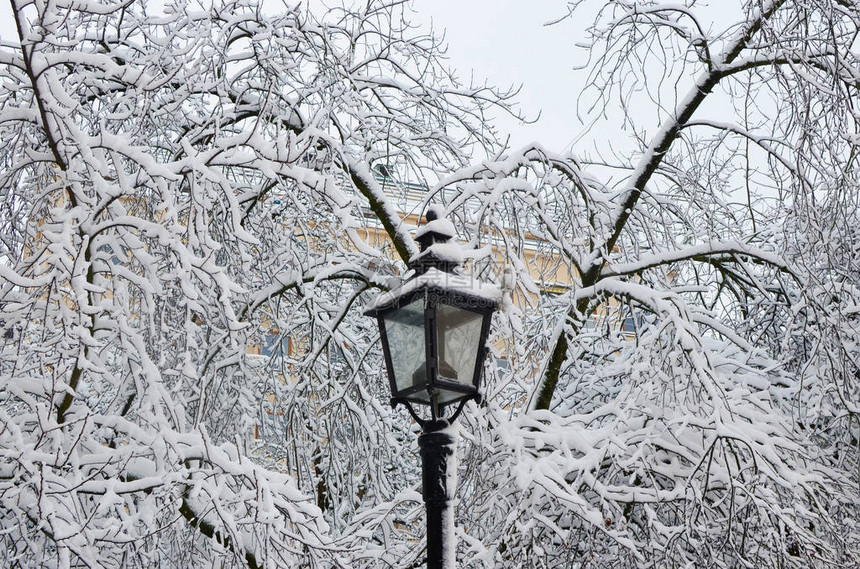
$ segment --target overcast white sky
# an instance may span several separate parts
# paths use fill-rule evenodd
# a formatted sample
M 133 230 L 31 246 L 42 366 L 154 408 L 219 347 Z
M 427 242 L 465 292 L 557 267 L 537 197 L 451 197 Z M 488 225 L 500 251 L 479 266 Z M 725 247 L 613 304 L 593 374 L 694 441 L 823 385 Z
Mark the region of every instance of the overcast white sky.
M 516 147 L 535 140 L 552 150 L 563 151 L 580 132 L 583 127 L 576 118 L 575 105 L 585 73 L 574 73 L 574 67 L 583 61 L 584 54 L 574 47 L 581 31 L 576 29 L 575 22 L 569 20 L 550 26 L 544 25 L 566 14 L 566 3 L 554 0 L 417 0 L 414 5 L 418 16 L 438 29 L 445 29 L 451 64 L 464 79 L 473 74 L 477 80 L 486 79 L 497 86 L 521 88 L 517 99 L 524 114 L 530 117 L 539 117 L 535 124 L 521 124 L 511 118 L 502 117 L 499 124 L 502 130 L 510 132 L 512 145 Z
M 523 125 L 510 118 L 500 118 L 502 131 L 510 131 L 512 146 L 519 146 L 537 139 L 550 150 L 562 151 L 580 131 L 581 127 L 575 116 L 575 99 L 579 90 L 572 70 L 580 54 L 573 46 L 577 39 L 573 23 L 569 21 L 555 26 L 543 26 L 566 12 L 565 2 L 555 0 L 415 0 L 414 6 L 418 18 L 438 29 L 444 29 L 449 46 L 450 63 L 463 79 L 474 73 L 474 78 L 504 87 L 521 87 L 518 100 L 525 115 L 533 117 L 541 116 L 535 125 Z M 9 0 L 0 0 L 0 40 L 16 39 Z

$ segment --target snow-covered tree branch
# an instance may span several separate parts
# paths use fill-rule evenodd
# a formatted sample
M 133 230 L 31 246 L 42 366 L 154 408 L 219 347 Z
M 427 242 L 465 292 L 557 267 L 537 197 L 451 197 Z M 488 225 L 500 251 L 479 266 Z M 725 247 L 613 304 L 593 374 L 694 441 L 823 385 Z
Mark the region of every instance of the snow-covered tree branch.
M 416 505 L 410 480 L 414 467 L 391 473 L 402 458 L 384 440 L 406 430 L 379 401 L 379 356 L 368 349 L 374 338 L 357 315 L 366 289 L 384 287 L 416 250 L 402 216 L 371 167 L 395 162 L 419 176 L 429 165 L 450 169 L 466 164 L 470 153 L 496 144 L 481 116 L 488 105 L 505 105 L 504 96 L 488 88 L 459 84 L 440 62 L 438 41 L 410 27 L 404 4 L 375 2 L 314 13 L 301 6 L 271 15 L 255 2 L 168 3 L 163 14 L 148 13 L 141 2 L 62 2 L 46 4 L 12 1 L 20 44 L 2 48 L 0 106 L 3 212 L 0 307 L 3 347 L 0 412 L 2 554 L 3 566 L 182 567 L 217 564 L 241 567 L 352 566 L 351 558 L 391 564 L 415 548 L 415 525 L 373 518 L 374 508 L 409 514 Z
M 138 2 L 12 2 L 20 42 L 0 46 L 0 347 L 0 559 L 10 567 L 419 567 L 423 556 L 417 449 L 407 414 L 389 410 L 377 331 L 361 312 L 372 295 L 400 283 L 416 250 L 410 226 L 429 204 L 443 204 L 467 246 L 467 269 L 509 289 L 503 311 L 495 320 L 483 403 L 463 413 L 458 525 L 459 561 L 465 567 L 848 567 L 860 554 L 860 350 L 860 257 L 857 159 L 858 9 L 844 0 L 745 1 L 733 21 L 698 4 L 600 0 L 587 40 L 591 85 L 581 99 L 583 113 L 611 114 L 615 100 L 636 148 L 625 155 L 609 143 L 596 154 L 556 155 L 537 143 L 518 150 L 501 147 L 484 118 L 489 105 L 510 111 L 507 94 L 459 82 L 443 63 L 440 41 L 409 24 L 409 3 L 372 1 L 331 8 L 285 7 L 278 13 L 252 1 L 172 2 L 156 14 Z M 589 1 L 569 3 L 575 18 Z

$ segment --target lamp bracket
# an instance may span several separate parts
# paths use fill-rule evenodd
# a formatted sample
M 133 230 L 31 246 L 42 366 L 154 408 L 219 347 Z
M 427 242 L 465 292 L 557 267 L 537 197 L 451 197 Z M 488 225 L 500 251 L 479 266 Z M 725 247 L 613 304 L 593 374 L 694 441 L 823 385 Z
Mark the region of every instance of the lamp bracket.
M 468 401 L 473 400 L 480 404 L 482 400 L 481 394 L 477 393 L 460 400 L 454 413 L 449 417 L 444 417 L 440 414 L 435 414 L 429 419 L 421 418 L 409 401 L 395 399 L 391 397 L 390 402 L 393 409 L 396 409 L 399 404 L 405 406 L 408 412 L 415 422 L 423 429 L 428 425 L 440 421 L 445 421 L 451 425 L 460 415 Z

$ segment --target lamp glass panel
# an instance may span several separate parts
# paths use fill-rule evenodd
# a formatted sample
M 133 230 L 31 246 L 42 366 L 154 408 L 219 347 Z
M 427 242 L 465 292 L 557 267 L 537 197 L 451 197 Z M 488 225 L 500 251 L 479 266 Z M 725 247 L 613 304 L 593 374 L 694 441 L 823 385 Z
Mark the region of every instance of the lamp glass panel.
M 480 345 L 483 315 L 472 311 L 448 305 L 439 305 L 437 309 L 436 325 L 437 329 L 437 346 L 439 357 L 439 376 L 446 379 L 455 381 L 467 385 L 473 384 L 473 377 Z
M 424 322 L 424 301 L 422 297 L 398 309 L 393 310 L 382 316 L 385 324 L 396 389 L 400 392 L 411 387 L 426 383 L 426 374 L 421 371 L 425 369 L 426 349 Z
M 470 395 L 461 392 L 444 389 L 439 389 L 438 402 L 439 406 L 448 405 L 454 403 L 460 400 L 469 396 Z

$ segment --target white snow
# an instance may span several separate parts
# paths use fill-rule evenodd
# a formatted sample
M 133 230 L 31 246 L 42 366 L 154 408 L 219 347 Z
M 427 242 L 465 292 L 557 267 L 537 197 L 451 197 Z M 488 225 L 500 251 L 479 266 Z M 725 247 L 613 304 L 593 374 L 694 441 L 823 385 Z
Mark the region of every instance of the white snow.
M 490 303 L 498 304 L 502 298 L 502 292 L 496 284 L 479 281 L 468 275 L 448 273 L 432 268 L 422 275 L 407 280 L 397 289 L 379 294 L 368 306 L 365 310 L 372 310 L 393 304 L 400 298 L 421 289 L 432 289 L 457 292 L 465 296 L 481 300 Z

